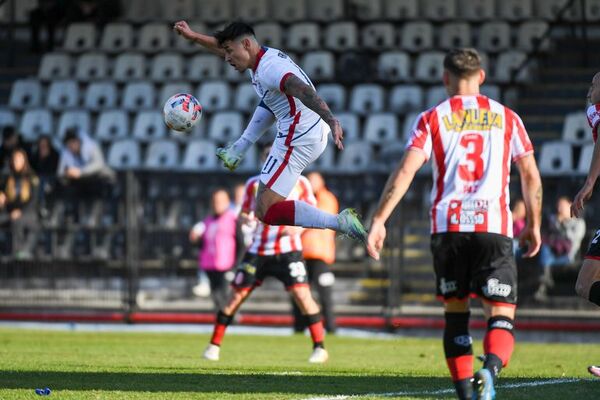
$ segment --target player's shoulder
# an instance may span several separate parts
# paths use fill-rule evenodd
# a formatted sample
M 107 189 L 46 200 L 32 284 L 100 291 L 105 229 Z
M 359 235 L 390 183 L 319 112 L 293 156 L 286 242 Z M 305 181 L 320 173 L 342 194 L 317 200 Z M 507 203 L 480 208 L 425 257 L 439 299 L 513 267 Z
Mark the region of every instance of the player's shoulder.
M 290 57 L 283 51 L 279 49 L 273 48 L 266 48 L 266 50 L 262 60 L 261 61 L 265 66 L 269 65 L 286 64 L 292 61 Z

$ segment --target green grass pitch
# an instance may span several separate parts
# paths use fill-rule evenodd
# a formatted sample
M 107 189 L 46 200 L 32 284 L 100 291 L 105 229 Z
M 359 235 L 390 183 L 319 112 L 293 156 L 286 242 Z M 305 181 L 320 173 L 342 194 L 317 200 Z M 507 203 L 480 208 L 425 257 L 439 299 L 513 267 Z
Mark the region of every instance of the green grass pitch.
M 0 399 L 37 399 L 33 389 L 51 387 L 50 399 L 307 399 L 320 397 L 326 399 L 454 399 L 443 356 L 441 340 L 404 338 L 393 339 L 329 337 L 326 343 L 331 356 L 328 364 L 313 366 L 306 362 L 311 350 L 309 337 L 300 336 L 226 336 L 221 353 L 221 361 L 214 363 L 199 358 L 208 340 L 208 335 L 143 333 L 101 333 L 0 329 Z M 503 373 L 498 391 L 498 399 L 600 399 L 600 379 L 594 380 L 585 372 L 588 364 L 600 363 L 600 344 L 543 344 L 517 343 L 512 363 Z M 524 384 L 548 383 L 552 379 L 561 379 L 553 384 L 519 387 Z M 481 352 L 481 343 L 475 342 L 475 354 Z

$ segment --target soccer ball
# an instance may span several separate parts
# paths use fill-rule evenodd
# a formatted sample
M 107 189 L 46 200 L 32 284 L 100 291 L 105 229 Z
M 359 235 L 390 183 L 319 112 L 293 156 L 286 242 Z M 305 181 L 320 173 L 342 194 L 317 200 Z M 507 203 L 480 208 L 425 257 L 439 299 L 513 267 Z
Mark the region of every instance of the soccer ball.
M 202 107 L 196 98 L 190 94 L 178 93 L 169 98 L 166 102 L 163 109 L 165 124 L 172 130 L 183 133 L 189 133 L 195 124 L 200 120 L 202 113 Z

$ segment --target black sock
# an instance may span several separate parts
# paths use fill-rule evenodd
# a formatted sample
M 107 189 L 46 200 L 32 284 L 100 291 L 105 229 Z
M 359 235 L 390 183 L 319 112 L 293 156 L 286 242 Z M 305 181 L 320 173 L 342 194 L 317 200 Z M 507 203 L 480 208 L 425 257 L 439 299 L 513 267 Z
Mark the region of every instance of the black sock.
M 496 355 L 491 353 L 486 355 L 485 361 L 483 367 L 491 372 L 492 375 L 495 383 L 503 365 L 503 364 L 502 360 Z
M 471 400 L 473 391 L 472 379 L 465 379 L 453 382 L 456 390 L 457 395 L 459 400 Z
M 595 281 L 591 286 L 589 293 L 589 301 L 599 306 L 600 306 L 600 281 Z

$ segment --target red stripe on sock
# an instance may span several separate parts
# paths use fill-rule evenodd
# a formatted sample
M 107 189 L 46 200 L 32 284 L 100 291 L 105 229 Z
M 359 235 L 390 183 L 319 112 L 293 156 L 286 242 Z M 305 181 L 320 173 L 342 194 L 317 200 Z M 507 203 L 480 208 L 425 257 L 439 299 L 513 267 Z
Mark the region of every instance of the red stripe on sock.
M 504 367 L 508 365 L 514 348 L 514 336 L 509 332 L 503 329 L 491 329 L 485 335 L 483 343 L 484 353 L 487 354 L 494 354 L 501 359 Z
M 269 225 L 295 225 L 295 204 L 293 200 L 287 200 L 272 204 L 264 215 L 263 222 Z
M 322 343 L 324 340 L 324 330 L 322 321 L 320 321 L 315 323 L 308 326 L 311 336 L 313 343 Z
M 224 336 L 227 326 L 222 324 L 216 323 L 214 327 L 213 334 L 211 339 L 211 343 L 215 345 L 220 346 Z
M 446 361 L 453 381 L 455 382 L 460 380 L 472 378 L 473 376 L 473 355 L 463 355 L 463 356 L 447 358 Z

